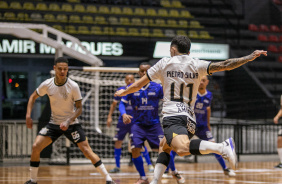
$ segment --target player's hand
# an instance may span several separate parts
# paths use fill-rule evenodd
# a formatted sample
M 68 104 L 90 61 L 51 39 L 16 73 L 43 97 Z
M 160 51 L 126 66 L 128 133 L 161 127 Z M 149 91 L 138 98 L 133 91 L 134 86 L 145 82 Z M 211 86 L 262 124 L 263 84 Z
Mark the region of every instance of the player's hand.
M 30 116 L 26 116 L 26 124 L 27 128 L 32 129 L 33 125 L 33 121 Z
M 275 116 L 273 120 L 275 124 L 278 124 L 279 117 Z
M 69 119 L 64 122 L 60 124 L 60 129 L 64 131 L 66 131 L 68 128 L 71 122 L 74 122 L 70 119 Z
M 114 95 L 115 97 L 118 96 L 126 96 L 122 94 L 124 93 L 122 92 L 126 91 L 123 89 L 119 89 L 121 90 L 116 91 Z
M 128 124 L 131 123 L 131 120 L 133 117 L 127 114 L 123 114 L 122 116 L 124 124 Z
M 256 59 L 256 58 L 261 56 L 262 55 L 267 56 L 267 51 L 261 50 L 256 50 L 251 54 L 251 58 L 250 61 L 252 61 Z
M 107 119 L 107 127 L 110 127 L 112 123 L 112 119 L 113 118 L 109 117 Z

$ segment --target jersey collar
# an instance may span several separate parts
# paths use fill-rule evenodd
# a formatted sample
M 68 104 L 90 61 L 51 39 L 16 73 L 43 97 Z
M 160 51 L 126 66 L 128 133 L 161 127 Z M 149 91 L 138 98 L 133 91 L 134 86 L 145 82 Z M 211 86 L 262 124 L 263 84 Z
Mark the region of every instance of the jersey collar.
M 150 81 L 149 83 L 141 88 L 141 90 L 146 90 L 150 85 Z

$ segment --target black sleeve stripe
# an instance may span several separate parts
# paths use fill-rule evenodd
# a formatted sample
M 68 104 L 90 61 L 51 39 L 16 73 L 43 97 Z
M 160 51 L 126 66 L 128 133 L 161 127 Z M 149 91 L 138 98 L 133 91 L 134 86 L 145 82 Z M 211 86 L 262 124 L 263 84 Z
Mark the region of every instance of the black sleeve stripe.
M 207 71 L 208 75 L 212 75 L 212 73 L 210 73 L 209 68 L 210 70 L 210 66 L 212 62 L 210 62 L 208 66 Z
M 35 90 L 37 95 L 40 97 L 42 97 L 38 94 L 37 90 Z
M 75 102 L 82 101 L 82 99 L 78 99 L 80 100 L 76 100 Z
M 149 80 L 152 81 L 148 74 L 148 71 L 146 71 L 146 74 Z

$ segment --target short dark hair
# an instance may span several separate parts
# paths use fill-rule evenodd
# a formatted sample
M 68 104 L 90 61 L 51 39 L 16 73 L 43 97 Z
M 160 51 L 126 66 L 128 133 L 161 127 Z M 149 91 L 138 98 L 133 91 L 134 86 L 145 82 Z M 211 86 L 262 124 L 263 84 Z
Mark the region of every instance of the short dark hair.
M 54 64 L 55 65 L 58 63 L 67 63 L 68 64 L 69 63 L 67 58 L 63 57 L 57 57 L 59 58 L 55 59 Z
M 176 36 L 172 39 L 171 44 L 171 46 L 176 46 L 178 50 L 180 53 L 184 53 L 188 54 L 190 50 L 191 46 L 191 42 L 189 38 L 185 36 L 179 35 L 177 36 Z
M 139 64 L 139 68 L 141 65 L 146 65 L 153 66 L 148 62 L 143 62 Z

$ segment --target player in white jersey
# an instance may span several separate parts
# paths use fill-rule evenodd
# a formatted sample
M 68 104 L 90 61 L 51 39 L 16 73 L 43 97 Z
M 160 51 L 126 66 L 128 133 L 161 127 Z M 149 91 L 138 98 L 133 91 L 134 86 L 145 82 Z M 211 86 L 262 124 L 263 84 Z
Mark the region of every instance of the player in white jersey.
M 86 158 L 90 159 L 93 164 L 101 175 L 105 178 L 107 184 L 115 184 L 105 168 L 105 167 L 98 155 L 93 152 L 88 143 L 88 141 L 82 128 L 77 119 L 77 117 L 82 113 L 82 99 L 79 87 L 77 83 L 67 77 L 68 67 L 68 61 L 65 57 L 58 57 L 55 61 L 54 67 L 55 77 L 48 79 L 41 83 L 39 87 L 33 92 L 29 99 L 27 107 L 26 120 L 27 128 L 32 128 L 33 123 L 31 117 L 32 109 L 36 99 L 47 94 L 50 100 L 51 112 L 51 117 L 50 121 L 45 127 L 41 129 L 33 144 L 30 163 L 30 180 L 24 183 L 27 184 L 37 184 L 37 178 L 40 161 L 40 154 L 43 149 L 53 142 L 63 134 L 71 141 L 79 147 L 84 154 Z
M 277 168 L 282 169 L 282 129 L 280 129 L 278 133 L 277 144 L 277 149 L 280 162 L 279 164 L 274 167 Z M 275 124 L 278 124 L 279 117 L 280 119 L 282 116 L 282 96 L 281 94 L 280 109 L 277 114 L 274 118 L 273 120 Z
M 177 36 L 173 38 L 170 47 L 170 52 L 171 58 L 163 58 L 147 71 L 147 75 L 144 76 L 139 80 L 134 83 L 127 89 L 116 92 L 115 96 L 123 96 L 136 91 L 146 84 L 151 80 L 159 79 L 162 83 L 164 92 L 163 112 L 163 125 L 165 137 L 162 140 L 160 146 L 160 153 L 158 157 L 154 172 L 154 178 L 151 184 L 157 184 L 160 180 L 170 160 L 170 151 L 174 150 L 179 156 L 183 156 L 191 154 L 197 155 L 213 153 L 221 155 L 229 161 L 232 169 L 236 169 L 237 161 L 234 142 L 232 138 L 227 139 L 222 143 L 215 143 L 198 139 L 192 140 L 189 139 L 195 132 L 196 125 L 195 120 L 195 116 L 193 111 L 199 85 L 202 77 L 216 72 L 232 70 L 250 61 L 252 61 L 262 54 L 266 56 L 268 51 L 257 50 L 247 56 L 239 58 L 229 59 L 219 62 L 212 62 L 196 59 L 189 56 L 190 52 L 191 43 L 190 39 L 184 36 Z

